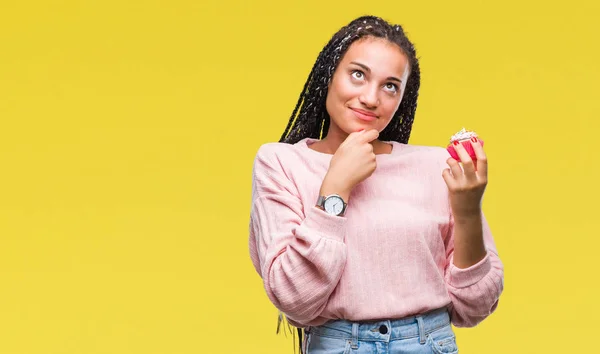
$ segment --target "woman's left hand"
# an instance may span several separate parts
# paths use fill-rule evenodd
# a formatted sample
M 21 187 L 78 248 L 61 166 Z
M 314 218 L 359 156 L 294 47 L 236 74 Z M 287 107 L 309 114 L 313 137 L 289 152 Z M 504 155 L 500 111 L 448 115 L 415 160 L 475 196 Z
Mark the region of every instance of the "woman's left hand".
M 487 183 L 487 159 L 482 146 L 477 138 L 472 138 L 471 143 L 477 159 L 473 160 L 461 143 L 453 145 L 459 157 L 463 167 L 455 159 L 450 157 L 446 161 L 450 168 L 443 171 L 442 175 L 448 187 L 451 207 L 455 219 L 460 218 L 470 218 L 480 216 L 481 210 L 481 203 Z

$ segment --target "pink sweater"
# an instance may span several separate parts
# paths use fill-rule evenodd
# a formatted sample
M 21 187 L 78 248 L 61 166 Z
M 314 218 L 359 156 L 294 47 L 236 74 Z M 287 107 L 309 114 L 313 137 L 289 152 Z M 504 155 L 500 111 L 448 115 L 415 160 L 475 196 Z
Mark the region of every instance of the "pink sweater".
M 453 219 L 449 203 L 447 187 L 441 175 L 449 155 L 445 148 L 409 145 L 393 142 L 392 154 L 377 155 L 377 167 L 374 173 L 352 191 L 345 217 L 332 216 L 314 206 L 332 155 L 317 152 L 307 146 L 316 140 L 307 138 L 296 144 L 271 143 L 261 146 L 254 161 L 249 246 L 252 263 L 263 280 L 267 295 L 274 305 L 285 314 L 289 322 L 297 327 L 316 326 L 333 319 L 357 321 L 401 318 L 449 305 L 452 322 L 457 327 L 473 327 L 495 311 L 503 286 L 503 265 L 499 257 L 487 222 L 483 216 L 483 234 L 488 253 L 482 261 L 466 269 L 460 269 L 453 265 Z

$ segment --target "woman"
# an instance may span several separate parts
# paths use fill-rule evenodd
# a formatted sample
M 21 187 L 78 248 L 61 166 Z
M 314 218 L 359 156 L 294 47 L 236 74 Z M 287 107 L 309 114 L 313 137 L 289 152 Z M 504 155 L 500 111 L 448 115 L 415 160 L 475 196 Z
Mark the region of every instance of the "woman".
M 503 268 L 480 204 L 487 182 L 487 160 L 481 145 L 475 138 L 472 143 L 478 159 L 473 161 L 460 143 L 455 146 L 462 164 L 451 158 L 444 148 L 407 145 L 416 108 L 420 78 L 419 66 L 414 47 L 400 27 L 371 15 L 356 19 L 336 33 L 318 56 L 280 142 L 262 145 L 257 154 L 253 170 L 253 188 L 249 246 L 253 264 L 263 280 L 268 297 L 292 325 L 304 330 L 303 352 L 311 354 L 339 353 L 454 353 L 458 351 L 451 323 L 460 327 L 473 327 L 495 311 L 503 286 Z

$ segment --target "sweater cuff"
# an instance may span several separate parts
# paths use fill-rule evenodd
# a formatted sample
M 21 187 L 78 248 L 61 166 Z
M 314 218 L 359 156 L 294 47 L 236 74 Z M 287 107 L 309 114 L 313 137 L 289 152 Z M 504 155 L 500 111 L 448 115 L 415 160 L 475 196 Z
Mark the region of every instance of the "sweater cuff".
M 346 218 L 338 216 L 331 215 L 320 209 L 315 207 L 310 207 L 307 211 L 305 220 L 300 226 L 300 228 L 304 228 L 309 230 L 310 234 L 315 234 L 321 237 L 335 240 L 340 242 L 344 242 L 346 231 L 345 233 Z
M 458 268 L 453 263 L 453 258 L 450 259 L 450 264 L 448 268 L 448 284 L 456 288 L 464 288 L 472 285 L 478 282 L 486 276 L 491 271 L 491 264 L 489 251 L 482 260 L 475 264 L 467 268 Z

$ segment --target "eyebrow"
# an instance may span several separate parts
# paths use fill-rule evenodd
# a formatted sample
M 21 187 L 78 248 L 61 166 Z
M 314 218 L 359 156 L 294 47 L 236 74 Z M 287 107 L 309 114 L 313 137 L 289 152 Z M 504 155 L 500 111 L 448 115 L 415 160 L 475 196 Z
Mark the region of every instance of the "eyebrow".
M 354 61 L 349 64 L 353 64 L 358 66 L 362 68 L 366 71 L 370 73 L 371 71 L 369 67 L 363 64 L 356 62 L 355 63 Z M 396 81 L 402 83 L 402 80 L 398 79 L 400 78 L 392 77 L 388 77 L 387 80 L 394 81 Z

